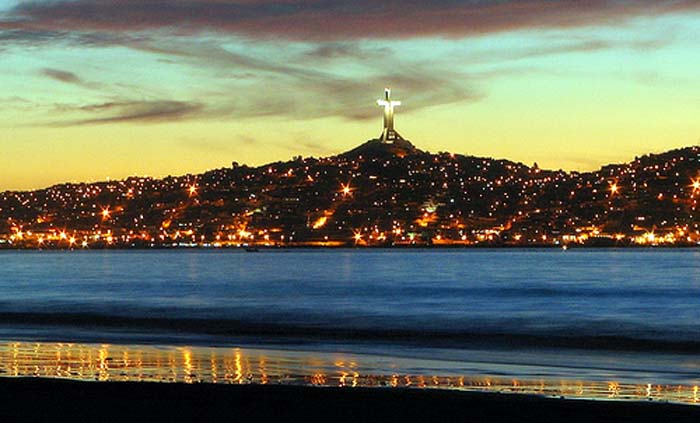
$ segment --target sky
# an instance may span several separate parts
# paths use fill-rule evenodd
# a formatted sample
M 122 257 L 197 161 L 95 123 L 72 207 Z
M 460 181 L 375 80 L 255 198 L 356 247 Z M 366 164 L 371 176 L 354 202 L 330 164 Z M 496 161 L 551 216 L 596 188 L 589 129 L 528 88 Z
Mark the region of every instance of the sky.
M 120 179 L 130 175 L 163 177 L 229 166 L 234 161 L 255 166 L 299 155 L 321 157 L 340 153 L 382 133 L 382 113 L 375 101 L 387 86 L 403 105 L 397 108 L 396 130 L 421 149 L 509 159 L 550 169 L 593 170 L 607 163 L 629 161 L 638 155 L 698 144 L 700 137 L 700 4 L 697 0 L 652 1 L 642 0 L 401 0 L 70 0 L 32 1 L 0 0 L 0 190 L 27 190 L 64 182 Z

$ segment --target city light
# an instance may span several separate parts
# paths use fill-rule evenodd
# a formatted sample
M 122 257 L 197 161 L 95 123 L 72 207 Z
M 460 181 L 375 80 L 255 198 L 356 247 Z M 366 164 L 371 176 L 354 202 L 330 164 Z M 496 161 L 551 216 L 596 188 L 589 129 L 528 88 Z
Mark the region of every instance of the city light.
M 698 192 L 696 191 L 700 190 L 700 178 L 692 180 L 692 182 L 691 186 L 693 190 L 693 193 Z
M 119 181 L 59 185 L 36 191 L 0 193 L 0 248 L 62 249 L 89 241 L 89 248 L 234 248 L 252 246 L 316 247 L 491 246 L 621 246 L 700 245 L 700 215 L 697 210 L 700 177 L 687 177 L 696 174 L 700 147 L 691 147 L 585 173 L 543 170 L 522 164 L 450 153 L 430 154 L 411 149 L 406 155 L 373 155 L 376 148 L 402 148 L 396 141 L 386 146 L 377 139 L 367 150 L 353 155 L 301 159 L 285 164 L 213 170 L 204 177 L 129 178 Z M 206 188 L 207 198 L 199 197 Z M 94 216 L 104 224 L 96 224 Z
M 312 227 L 314 228 L 312 229 L 318 229 L 324 226 L 326 223 L 328 219 L 326 216 L 322 216 L 315 221 Z
M 618 183 L 612 183 L 610 186 L 610 191 L 611 195 L 614 195 L 618 193 L 619 192 L 619 188 L 617 184 Z
M 353 237 L 355 244 L 362 242 L 363 237 L 361 231 L 355 231 Z
M 341 184 L 341 192 L 343 196 L 347 196 L 351 195 L 353 190 L 350 185 L 349 183 L 345 184 Z

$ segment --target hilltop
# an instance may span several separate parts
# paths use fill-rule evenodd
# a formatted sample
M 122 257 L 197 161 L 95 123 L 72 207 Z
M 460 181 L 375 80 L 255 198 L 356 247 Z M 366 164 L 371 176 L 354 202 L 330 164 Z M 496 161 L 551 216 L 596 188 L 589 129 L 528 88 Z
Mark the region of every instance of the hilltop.
M 349 151 L 341 154 L 340 156 L 346 158 L 372 157 L 383 158 L 390 158 L 393 156 L 403 157 L 411 155 L 415 155 L 424 154 L 424 152 L 415 147 L 410 141 L 401 139 L 389 144 L 381 142 L 379 139 L 372 139 Z

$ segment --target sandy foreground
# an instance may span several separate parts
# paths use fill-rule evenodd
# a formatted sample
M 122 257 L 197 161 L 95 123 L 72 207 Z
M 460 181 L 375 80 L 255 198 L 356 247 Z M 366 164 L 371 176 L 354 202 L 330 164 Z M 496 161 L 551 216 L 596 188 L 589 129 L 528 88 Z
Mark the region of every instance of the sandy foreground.
M 541 422 L 700 422 L 700 406 L 671 404 L 656 402 L 596 401 L 550 398 L 528 395 L 465 392 L 429 389 L 393 388 L 342 388 L 271 385 L 230 385 L 133 382 L 86 382 L 39 378 L 1 378 L 0 383 L 0 422 L 31 421 L 109 421 L 166 422 L 253 421 L 314 421 L 343 422 L 390 421 Z

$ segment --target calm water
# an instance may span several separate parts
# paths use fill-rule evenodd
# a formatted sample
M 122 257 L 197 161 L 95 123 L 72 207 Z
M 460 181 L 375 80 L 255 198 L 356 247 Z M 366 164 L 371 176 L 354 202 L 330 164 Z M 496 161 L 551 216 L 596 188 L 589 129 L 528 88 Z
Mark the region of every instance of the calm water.
M 136 354 L 150 349 L 176 351 L 189 347 L 189 362 L 218 356 L 224 362 L 234 347 L 251 357 L 276 357 L 282 364 L 279 375 L 296 375 L 305 380 L 315 375 L 338 383 L 342 374 L 369 377 L 447 377 L 453 385 L 461 376 L 469 382 L 484 377 L 539 381 L 585 381 L 587 386 L 610 388 L 610 383 L 628 384 L 647 395 L 652 386 L 684 386 L 692 399 L 692 388 L 700 382 L 700 250 L 452 250 L 266 251 L 260 252 L 198 251 L 149 251 L 1 252 L 0 257 L 0 339 L 7 341 L 0 349 L 5 374 L 29 374 L 40 366 L 33 361 L 52 357 L 70 341 L 87 351 L 108 343 Z M 187 362 L 180 352 L 175 354 L 176 368 L 183 373 Z M 198 369 L 203 381 L 212 381 L 208 371 Z M 354 369 L 337 367 L 338 362 L 356 364 Z M 296 353 L 306 359 L 292 360 Z M 95 361 L 102 354 L 95 348 Z

